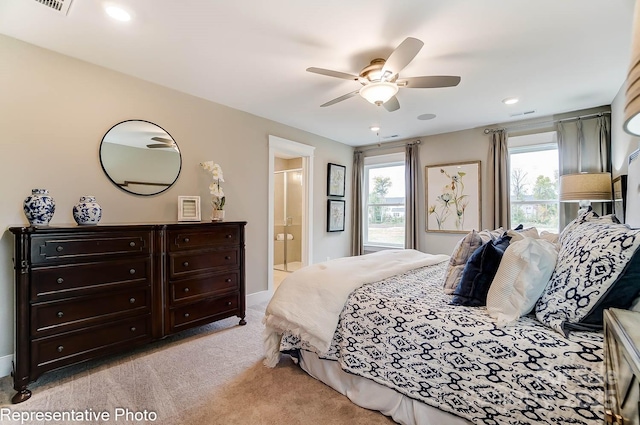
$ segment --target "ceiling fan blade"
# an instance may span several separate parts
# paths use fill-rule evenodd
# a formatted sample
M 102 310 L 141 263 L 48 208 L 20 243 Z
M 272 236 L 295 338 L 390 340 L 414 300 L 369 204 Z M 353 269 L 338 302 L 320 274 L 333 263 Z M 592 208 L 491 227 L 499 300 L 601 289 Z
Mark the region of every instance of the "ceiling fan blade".
M 357 81 L 359 77 L 356 75 L 326 69 L 311 67 L 306 69 L 306 71 L 323 75 L 333 77 L 349 80 L 353 80 Z
M 419 77 L 413 77 L 403 78 L 396 81 L 399 87 L 416 88 L 429 88 L 450 87 L 457 86 L 462 79 L 458 76 L 421 76 Z
M 424 45 L 422 41 L 412 37 L 408 37 L 394 50 L 386 61 L 382 69 L 382 75 L 388 74 L 389 77 L 397 74 L 410 63 Z
M 392 112 L 397 110 L 401 107 L 400 106 L 399 102 L 396 96 L 393 96 L 392 98 L 383 104 L 384 107 L 387 111 Z
M 170 144 L 148 144 L 147 147 L 148 148 L 154 149 L 155 148 L 172 148 L 176 145 Z
M 173 144 L 175 142 L 171 139 L 162 137 L 154 136 L 156 137 L 152 137 L 151 140 L 163 143 L 169 144 Z
M 358 94 L 360 90 L 356 90 L 356 91 L 349 93 L 334 99 L 321 105 L 321 107 L 331 106 L 332 105 L 352 97 Z

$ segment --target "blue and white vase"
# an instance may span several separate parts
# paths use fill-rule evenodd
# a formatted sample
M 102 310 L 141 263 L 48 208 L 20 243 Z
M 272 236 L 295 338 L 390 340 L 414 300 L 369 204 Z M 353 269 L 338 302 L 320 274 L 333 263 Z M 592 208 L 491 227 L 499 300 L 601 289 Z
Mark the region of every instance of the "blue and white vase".
M 23 206 L 24 212 L 31 225 L 48 225 L 54 214 L 55 210 L 55 202 L 46 189 L 32 189 L 32 194 L 25 199 Z
M 100 221 L 102 214 L 102 207 L 96 202 L 96 198 L 93 196 L 82 196 L 77 204 L 73 208 L 73 216 L 76 222 L 80 225 L 95 225 Z

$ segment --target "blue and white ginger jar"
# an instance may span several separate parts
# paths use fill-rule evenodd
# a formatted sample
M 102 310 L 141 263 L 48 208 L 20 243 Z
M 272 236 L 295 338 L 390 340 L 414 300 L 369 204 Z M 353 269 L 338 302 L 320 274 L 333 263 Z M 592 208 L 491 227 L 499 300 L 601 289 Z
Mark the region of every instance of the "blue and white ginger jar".
M 77 204 L 73 208 L 73 216 L 75 221 L 80 225 L 95 225 L 100 221 L 102 214 L 102 207 L 96 202 L 96 198 L 93 196 L 82 196 Z
M 31 225 L 48 225 L 54 215 L 55 209 L 55 202 L 46 189 L 32 189 L 32 194 L 25 199 L 23 206 L 24 212 Z

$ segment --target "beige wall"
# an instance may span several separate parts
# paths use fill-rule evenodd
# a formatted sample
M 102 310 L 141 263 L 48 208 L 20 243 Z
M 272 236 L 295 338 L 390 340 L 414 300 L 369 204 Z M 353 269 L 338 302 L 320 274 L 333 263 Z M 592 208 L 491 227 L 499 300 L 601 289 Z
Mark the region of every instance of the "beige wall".
M 0 168 L 2 175 L 0 182 L 0 224 L 4 230 L 11 225 L 28 225 L 22 210 L 23 201 L 33 188 L 47 188 L 58 206 L 51 224 L 74 224 L 71 211 L 80 196 L 87 194 L 95 195 L 103 208 L 103 223 L 172 221 L 177 219 L 177 196 L 182 195 L 201 195 L 203 202 L 202 218 L 210 217 L 208 185 L 209 177 L 199 166 L 200 161 L 213 160 L 222 166 L 225 178 L 226 220 L 246 220 L 247 294 L 255 294 L 267 290 L 267 274 L 271 268 L 267 263 L 268 233 L 268 136 L 272 135 L 315 146 L 313 213 L 314 217 L 313 246 L 314 262 L 349 254 L 349 233 L 345 232 L 329 234 L 325 232 L 326 186 L 326 163 L 333 162 L 350 165 L 353 151 L 351 147 L 287 126 L 80 61 L 0 35 Z M 171 134 L 181 149 L 183 162 L 181 175 L 174 186 L 160 195 L 145 197 L 131 195 L 116 188 L 103 173 L 98 156 L 99 144 L 104 134 L 116 123 L 131 119 L 142 119 L 157 123 Z M 0 236 L 0 376 L 7 373 L 7 359 L 13 352 L 13 330 L 14 324 L 12 258 L 12 236 L 5 230 Z M 347 198 L 351 195 L 348 183 Z

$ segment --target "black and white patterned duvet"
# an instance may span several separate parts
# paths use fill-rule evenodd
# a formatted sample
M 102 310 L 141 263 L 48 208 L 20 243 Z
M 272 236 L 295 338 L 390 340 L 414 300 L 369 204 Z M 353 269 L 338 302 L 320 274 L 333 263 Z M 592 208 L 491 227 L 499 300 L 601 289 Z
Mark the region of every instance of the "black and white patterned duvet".
M 337 361 L 346 372 L 365 377 L 427 404 L 457 415 L 479 424 L 594 424 L 602 422 L 603 413 L 602 346 L 602 333 L 575 332 L 566 338 L 529 317 L 522 318 L 516 325 L 498 328 L 484 309 L 449 305 L 451 296 L 443 293 L 441 283 L 446 266 L 445 262 L 422 268 L 372 284 L 365 285 L 351 294 L 343 310 L 330 350 L 319 357 Z M 315 351 L 293 335 L 285 334 L 281 342 L 281 351 L 300 349 Z

